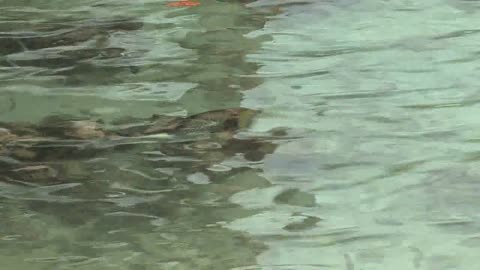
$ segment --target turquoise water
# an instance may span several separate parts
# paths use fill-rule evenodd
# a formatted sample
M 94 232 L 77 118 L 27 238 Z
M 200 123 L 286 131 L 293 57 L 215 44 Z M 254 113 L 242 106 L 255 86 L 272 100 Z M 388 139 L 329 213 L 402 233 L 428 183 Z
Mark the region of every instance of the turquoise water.
M 39 122 L 46 116 L 67 114 L 110 123 L 118 119 L 147 118 L 154 114 L 184 116 L 212 110 L 240 107 L 261 110 L 250 127 L 238 132 L 232 143 L 220 145 L 202 138 L 161 136 L 125 140 L 111 139 L 47 143 L 45 158 L 39 164 L 56 167 L 62 174 L 60 181 L 35 182 L 2 177 L 0 192 L 0 269 L 117 269 L 140 270 L 163 269 L 239 269 L 320 269 L 373 270 L 380 269 L 474 269 L 479 262 L 480 233 L 478 193 L 480 189 L 478 107 L 479 12 L 480 4 L 474 1 L 449 0 L 407 1 L 367 1 L 347 0 L 325 1 L 218 1 L 200 0 L 200 6 L 189 8 L 168 7 L 165 1 L 0 1 L 0 122 Z M 48 44 L 37 50 L 19 37 L 46 37 L 72 30 L 77 43 Z M 14 160 L 4 153 L 0 158 L 3 173 Z M 79 148 L 81 158 L 64 150 L 73 145 Z M 128 24 L 104 28 L 113 19 Z M 92 35 L 84 28 L 104 26 Z

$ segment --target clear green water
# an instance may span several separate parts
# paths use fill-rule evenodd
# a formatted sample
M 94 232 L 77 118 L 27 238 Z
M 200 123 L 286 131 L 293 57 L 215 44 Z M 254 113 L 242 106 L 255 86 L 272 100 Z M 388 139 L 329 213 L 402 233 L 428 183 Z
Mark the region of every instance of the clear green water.
M 335 269 L 358 270 L 395 269 L 475 269 L 480 262 L 479 175 L 480 145 L 478 76 L 480 4 L 474 1 L 449 0 L 407 1 L 362 1 L 352 0 L 318 1 L 218 1 L 202 0 L 199 7 L 182 9 L 165 6 L 166 1 L 40 1 L 0 0 L 0 33 L 42 33 L 41 25 L 68 22 L 70 27 L 125 16 L 144 23 L 140 30 L 111 32 L 106 45 L 92 39 L 78 45 L 0 55 L 0 122 L 38 121 L 51 114 L 70 114 L 108 121 L 128 116 L 147 117 L 153 114 L 185 115 L 217 109 L 243 106 L 263 110 L 251 128 L 237 135 L 244 141 L 231 149 L 210 149 L 194 155 L 175 150 L 176 143 L 168 138 L 134 142 L 133 147 L 99 153 L 85 160 L 60 160 L 70 171 L 63 183 L 52 185 L 0 182 L 0 269 L 118 269 L 139 270 L 162 269 L 269 269 Z M 68 63 L 53 61 L 61 52 L 81 48 L 125 48 L 121 56 L 85 58 Z M 271 153 L 250 162 L 244 156 L 269 147 Z M 287 136 L 272 136 L 269 131 L 276 128 L 286 128 Z M 170 146 L 174 147 L 166 157 L 157 153 Z M 261 138 L 262 145 L 244 143 Z M 0 47 L 5 47 L 5 39 L 0 39 Z

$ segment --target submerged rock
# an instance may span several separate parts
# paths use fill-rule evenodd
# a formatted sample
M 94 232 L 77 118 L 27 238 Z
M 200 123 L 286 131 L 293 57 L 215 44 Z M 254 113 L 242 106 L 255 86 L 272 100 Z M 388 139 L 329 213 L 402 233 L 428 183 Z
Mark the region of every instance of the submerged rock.
M 70 59 L 80 60 L 94 58 L 94 57 L 107 58 L 114 58 L 122 56 L 123 54 L 126 50 L 122 48 L 86 48 L 84 49 L 70 50 L 61 52 L 60 55 L 67 57 Z
M 299 232 L 312 229 L 316 227 L 318 222 L 322 221 L 322 219 L 318 217 L 314 216 L 303 215 L 297 213 L 292 216 L 301 216 L 302 218 L 301 220 L 292 222 L 283 227 L 284 230 L 291 232 Z
M 47 163 L 39 162 L 22 161 L 14 160 L 12 162 L 8 160 L 0 160 L 0 165 L 4 165 L 0 169 L 0 175 L 4 177 L 3 179 L 27 184 L 44 185 L 75 182 L 80 181 L 91 180 L 96 173 L 94 169 L 98 167 L 98 164 L 92 164 L 82 160 L 66 159 L 65 160 L 51 161 Z
M 247 128 L 259 111 L 243 108 L 228 109 L 210 111 L 186 117 L 155 115 L 147 119 L 129 119 L 115 122 L 116 125 L 105 125 L 102 120 L 78 118 L 66 115 L 58 115 L 46 117 L 37 124 L 19 123 L 0 124 L 0 155 L 23 163 L 39 165 L 48 162 L 63 162 L 93 158 L 112 151 L 122 151 L 130 149 L 147 149 L 154 152 L 158 150 L 163 153 L 164 160 L 157 161 L 168 167 L 178 167 L 190 163 L 189 170 L 200 170 L 204 172 L 230 158 L 240 154 L 250 161 L 261 161 L 265 155 L 274 151 L 277 145 L 266 141 L 251 139 L 234 139 L 236 131 Z M 116 140 L 123 140 L 123 137 L 140 137 L 153 138 L 164 133 L 171 135 L 188 135 L 187 139 L 180 137 L 180 142 L 175 139 L 156 144 L 141 145 L 137 144 L 116 144 Z M 35 175 L 29 178 L 36 179 Z M 24 172 L 21 170 L 16 173 Z
M 17 136 L 11 133 L 9 129 L 3 128 L 0 127 L 0 143 L 1 143 L 13 140 L 13 139 L 17 138 Z
M 39 155 L 34 150 L 29 148 L 30 147 L 24 147 L 20 146 L 22 147 L 14 147 L 11 151 L 10 149 L 9 153 L 13 158 L 21 160 L 36 160 Z
M 63 139 L 73 139 L 88 140 L 102 138 L 106 136 L 104 129 L 99 121 L 76 119 L 69 116 L 50 116 L 41 121 L 37 127 L 37 129 L 43 136 L 60 138 Z
M 115 133 L 121 136 L 130 137 L 149 135 L 163 133 L 170 133 L 174 131 L 179 125 L 183 119 L 182 117 L 177 117 L 165 115 L 154 115 L 149 119 L 125 119 L 130 121 L 126 122 L 122 122 L 120 126 L 114 129 Z
M 260 111 L 244 108 L 236 108 L 232 109 L 216 110 L 193 115 L 188 117 L 179 117 L 164 115 L 154 115 L 149 119 L 130 119 L 131 122 L 113 122 L 118 125 L 110 129 L 106 128 L 101 120 L 86 119 L 65 115 L 59 115 L 49 116 L 45 118 L 38 124 L 13 123 L 4 124 L 0 123 L 0 142 L 8 137 L 22 136 L 39 137 L 47 137 L 63 139 L 72 139 L 87 140 L 117 136 L 123 136 L 127 137 L 136 136 L 149 135 L 161 133 L 182 134 L 214 133 L 227 132 L 231 134 L 239 130 L 247 128 L 252 122 L 254 117 Z
M 298 190 L 299 189 L 287 189 L 275 197 L 274 201 L 277 203 L 282 204 L 286 204 L 294 206 L 309 207 L 314 207 L 316 204 L 316 200 L 314 195 L 310 193 Z
M 23 123 L 14 124 L 10 124 L 0 123 L 0 156 L 9 158 L 15 160 L 18 158 L 23 159 L 27 159 L 29 160 L 35 158 L 36 154 L 20 143 L 23 140 L 32 138 L 36 135 L 36 131 L 32 128 Z
M 260 111 L 244 108 L 234 108 L 230 109 L 226 109 L 209 111 L 186 117 L 178 117 L 162 115 L 153 115 L 148 121 L 140 121 L 140 124 L 127 126 L 113 131 L 122 136 L 134 136 L 149 135 L 161 133 L 168 133 L 180 135 L 202 134 L 226 132 L 230 134 L 236 131 L 246 128 L 252 123 L 253 119 Z
M 38 124 L 16 123 L 0 124 L 0 126 L 6 126 L 12 135 L 2 136 L 10 139 L 0 139 L 0 155 L 7 156 L 20 161 L 29 162 L 39 162 L 50 161 L 60 159 L 75 159 L 88 157 L 92 157 L 103 150 L 95 147 L 91 142 L 92 140 L 104 138 L 106 133 L 100 123 L 95 121 L 74 119 L 64 116 L 55 116 L 46 118 Z
M 58 172 L 51 167 L 44 165 L 34 165 L 28 166 L 12 170 L 12 176 L 17 180 L 28 182 L 41 183 L 51 183 L 57 181 L 56 177 L 58 176 Z
M 9 123 L 0 122 L 0 129 L 3 131 L 0 131 L 0 137 L 6 138 L 8 137 L 12 138 L 16 138 L 18 139 L 24 137 L 33 137 L 39 135 L 37 131 L 36 132 L 36 128 L 33 124 L 21 122 Z M 2 142 L 1 138 L 0 140 L 0 144 Z
M 186 132 L 207 131 L 211 132 L 226 131 L 235 131 L 246 128 L 252 123 L 253 119 L 260 111 L 246 108 L 233 108 L 231 109 L 214 110 L 190 116 L 186 118 L 178 128 L 177 131 L 182 132 Z

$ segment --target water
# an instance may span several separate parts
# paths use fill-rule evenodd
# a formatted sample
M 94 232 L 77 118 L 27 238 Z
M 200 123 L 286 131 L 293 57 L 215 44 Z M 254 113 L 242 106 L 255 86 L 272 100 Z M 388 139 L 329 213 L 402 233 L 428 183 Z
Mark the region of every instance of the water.
M 478 93 L 478 14 L 480 5 L 474 1 L 449 0 L 409 1 L 364 1 L 348 0 L 326 1 L 203 1 L 195 8 L 171 8 L 163 1 L 0 1 L 0 45 L 3 49 L 0 60 L 0 121 L 12 123 L 37 122 L 50 115 L 71 115 L 112 125 L 119 119 L 133 124 L 154 115 L 186 116 L 213 110 L 240 107 L 262 110 L 249 127 L 238 132 L 232 141 L 204 134 L 52 141 L 44 142 L 34 148 L 34 161 L 17 160 L 4 153 L 1 161 L 3 174 L 15 166 L 16 178 L 2 176 L 0 195 L 0 257 L 3 269 L 118 269 L 139 270 L 162 269 L 336 269 L 357 270 L 390 269 L 473 269 L 478 262 L 479 232 L 478 171 L 480 130 L 476 124 Z M 86 39 L 81 42 L 25 51 L 29 44 L 10 43 L 15 53 L 6 52 L 8 38 L 62 33 L 74 29 L 89 29 L 84 25 L 96 26 L 94 33 L 86 31 L 74 35 Z M 33 176 L 16 168 L 31 164 L 54 168 L 56 172 L 42 171 L 47 177 Z M 106 21 L 127 20 L 131 29 L 115 25 L 105 30 Z M 28 159 L 28 151 L 19 156 Z

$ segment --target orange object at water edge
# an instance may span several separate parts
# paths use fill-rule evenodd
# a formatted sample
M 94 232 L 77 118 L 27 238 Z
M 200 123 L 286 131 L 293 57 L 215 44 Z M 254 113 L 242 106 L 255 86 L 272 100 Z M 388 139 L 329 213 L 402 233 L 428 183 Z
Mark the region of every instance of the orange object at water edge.
M 187 0 L 181 0 L 179 1 L 178 1 L 167 3 L 167 6 L 172 7 L 191 7 L 200 5 L 200 2 Z

